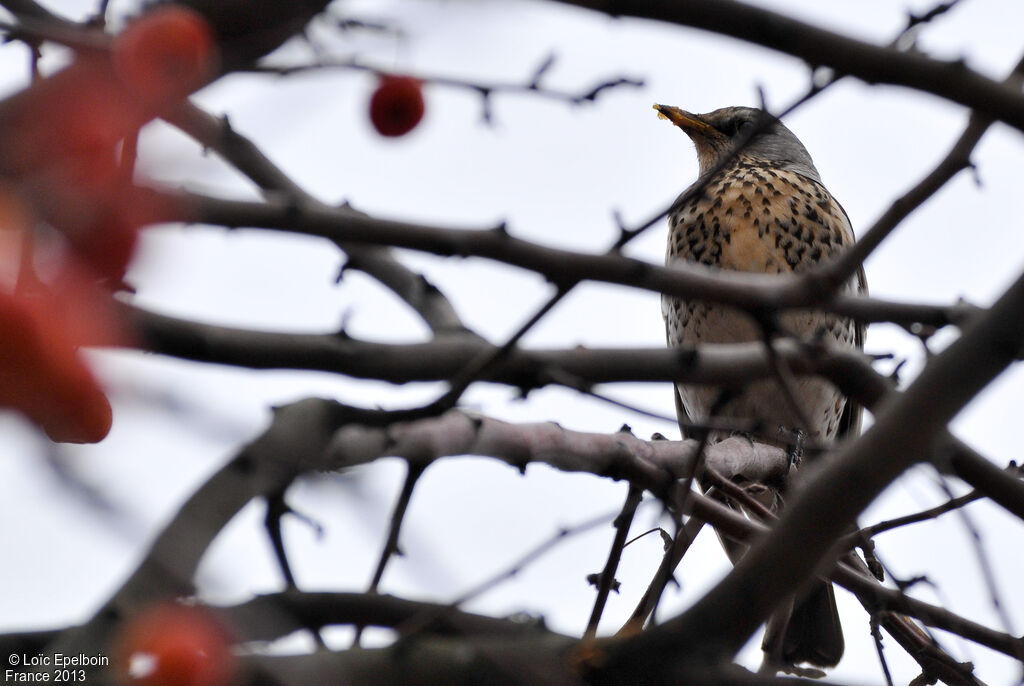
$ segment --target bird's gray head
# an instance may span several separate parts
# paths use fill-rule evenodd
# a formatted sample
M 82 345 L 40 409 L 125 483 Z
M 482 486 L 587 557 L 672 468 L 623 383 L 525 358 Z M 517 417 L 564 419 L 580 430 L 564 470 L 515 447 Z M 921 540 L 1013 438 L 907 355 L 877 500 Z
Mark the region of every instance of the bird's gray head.
M 657 104 L 653 107 L 658 111 L 660 117 L 668 119 L 686 133 L 696 146 L 701 175 L 706 174 L 724 157 L 730 154 L 753 131 L 757 130 L 743 148 L 743 155 L 770 162 L 784 169 L 795 172 L 820 182 L 820 177 L 807 150 L 795 135 L 777 119 L 759 109 L 737 106 L 723 108 L 704 114 L 694 114 L 675 107 Z

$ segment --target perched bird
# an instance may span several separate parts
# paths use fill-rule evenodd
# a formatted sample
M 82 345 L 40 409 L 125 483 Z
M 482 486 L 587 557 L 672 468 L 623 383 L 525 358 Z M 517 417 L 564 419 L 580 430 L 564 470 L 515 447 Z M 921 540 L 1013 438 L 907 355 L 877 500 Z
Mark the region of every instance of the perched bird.
M 659 114 L 683 130 L 695 145 L 699 166 L 698 191 L 685 190 L 669 213 L 667 264 L 683 260 L 722 269 L 780 274 L 805 270 L 838 254 L 855 240 L 848 217 L 823 184 L 807 150 L 788 128 L 762 110 L 745 107 L 728 107 L 704 114 L 693 114 L 672 106 L 654 105 Z M 794 379 L 788 394 L 775 379 L 759 379 L 738 390 L 676 384 L 676 406 L 683 428 L 709 419 L 754 421 L 763 440 L 792 448 L 794 435 L 817 445 L 859 432 L 860 410 L 824 378 L 804 377 Z M 717 304 L 663 297 L 662 304 L 669 346 L 757 341 L 778 333 L 840 346 L 861 347 L 865 330 L 848 319 L 813 311 L 785 311 L 767 327 L 740 310 Z M 843 654 L 844 643 L 832 585 L 818 582 L 795 602 L 791 616 L 779 612 L 769 624 L 763 649 L 787 666 L 807 662 L 820 667 L 835 666 Z M 863 270 L 844 289 L 859 292 L 867 290 Z M 715 443 L 729 436 L 728 432 L 712 431 L 707 439 Z M 734 562 L 743 552 L 735 545 L 725 546 Z

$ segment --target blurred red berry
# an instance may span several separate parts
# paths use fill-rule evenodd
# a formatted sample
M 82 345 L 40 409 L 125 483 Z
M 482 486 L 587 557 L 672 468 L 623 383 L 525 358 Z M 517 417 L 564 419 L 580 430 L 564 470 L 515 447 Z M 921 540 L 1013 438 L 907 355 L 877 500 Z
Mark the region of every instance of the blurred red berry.
M 421 80 L 406 76 L 383 75 L 370 101 L 370 118 L 377 131 L 384 136 L 395 137 L 404 135 L 416 127 L 424 113 L 424 103 Z
M 114 41 L 112 55 L 115 71 L 123 81 L 146 99 L 155 100 L 184 95 L 202 84 L 215 71 L 217 59 L 216 43 L 210 26 L 201 15 L 190 9 L 174 4 L 157 7 L 130 24 Z
M 225 686 L 233 680 L 235 668 L 230 636 L 223 624 L 211 613 L 203 609 L 173 604 L 162 604 L 147 609 L 124 625 L 117 639 L 115 654 L 122 670 L 122 682 L 136 686 Z
M 43 429 L 53 441 L 81 443 L 94 443 L 103 439 L 111 429 L 112 411 L 108 400 L 87 366 L 78 354 L 75 342 L 71 340 L 52 298 L 45 295 L 16 296 L 0 293 L 0 326 L 6 334 L 0 338 L 0 404 L 20 410 Z
M 0 290 L 0 329 L 5 333 L 0 339 L 0 406 L 18 410 L 43 429 L 53 441 L 91 443 L 101 441 L 110 430 L 112 421 L 111 406 L 102 389 L 78 351 L 81 345 L 114 344 L 126 342 L 129 337 L 112 305 L 110 296 L 97 286 L 95 273 L 72 255 L 65 256 L 55 265 L 56 271 L 44 283 L 35 273 L 36 238 L 33 231 L 35 219 L 31 209 L 13 192 L 0 190 L 0 264 L 5 272 L 18 275 L 15 284 Z

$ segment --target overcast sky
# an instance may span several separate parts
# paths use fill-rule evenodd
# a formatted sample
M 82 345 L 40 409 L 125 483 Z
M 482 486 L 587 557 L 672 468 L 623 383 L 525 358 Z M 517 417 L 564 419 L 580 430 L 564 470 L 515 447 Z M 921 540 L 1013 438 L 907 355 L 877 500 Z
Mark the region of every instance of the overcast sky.
M 408 137 L 385 141 L 373 132 L 366 113 L 373 78 L 340 69 L 290 77 L 232 75 L 194 96 L 210 112 L 223 113 L 301 184 L 327 203 L 345 200 L 373 214 L 456 227 L 483 227 L 505 218 L 513 235 L 550 245 L 600 253 L 617 237 L 613 210 L 635 224 L 661 209 L 697 176 L 690 141 L 650 109 L 655 101 L 699 111 L 758 102 L 758 86 L 774 111 L 785 107 L 808 86 L 807 68 L 798 60 L 726 38 L 687 29 L 604 16 L 541 2 L 368 0 L 334 4 L 332 13 L 386 23 L 402 32 L 339 34 L 321 21 L 310 33 L 323 53 L 340 59 L 354 55 L 387 69 L 490 82 L 525 83 L 548 54 L 557 57 L 543 84 L 576 93 L 619 75 L 644 79 L 644 89 L 619 88 L 584 106 L 517 94 L 494 97 L 492 126 L 482 124 L 480 98 L 468 90 L 428 85 L 426 118 Z M 0 417 L 6 455 L 0 462 L 0 542 L 9 553 L 0 569 L 0 631 L 50 627 L 84 620 L 134 567 L 148 542 L 191 490 L 267 423 L 269 404 L 323 394 L 360 406 L 404 407 L 431 398 L 444 387 L 425 383 L 403 388 L 306 373 L 237 371 L 128 353 L 98 353 L 94 358 L 113 395 L 116 422 L 111 436 L 97 447 L 50 449 L 15 417 Z M 380 340 L 423 341 L 428 331 L 388 293 L 357 273 L 333 284 L 343 257 L 324 241 L 246 231 L 163 227 L 150 230 L 128 279 L 138 288 L 137 302 L 159 311 L 211 322 L 281 331 L 326 331 L 345 321 L 351 335 Z M 381 590 L 446 601 L 503 567 L 558 529 L 620 507 L 624 485 L 532 467 L 525 476 L 487 461 L 459 458 L 431 467 L 416 492 L 402 544 L 407 556 L 392 563 Z M 907 221 L 865 265 L 872 295 L 906 301 L 990 303 L 1024 266 L 1019 200 L 1024 149 L 1019 132 L 996 125 L 975 152 L 980 185 L 963 173 Z M 944 155 L 965 124 L 967 111 L 931 96 L 846 79 L 785 119 L 806 145 L 826 183 L 861 232 Z M 284 526 L 303 588 L 361 590 L 369 580 L 402 466 L 390 459 L 348 475 L 303 481 L 292 491 L 291 502 L 326 526 L 323 538 L 293 519 Z M 518 577 L 470 604 L 475 611 L 541 613 L 556 631 L 581 632 L 594 596 L 583 577 L 600 570 L 611 538 L 611 527 L 573 538 Z M 904 578 L 926 573 L 937 586 L 919 596 L 998 627 L 964 522 L 951 514 L 942 520 L 881 536 L 880 557 Z M 658 297 L 651 293 L 584 284 L 528 334 L 527 346 L 659 346 L 665 344 Z M 473 329 L 501 342 L 540 305 L 551 288 L 536 276 L 481 260 L 446 260 L 410 253 L 402 256 L 443 290 Z M 1024 5 L 1014 0 L 968 0 L 920 34 L 920 48 L 935 56 L 966 59 L 972 68 L 1001 79 L 1023 52 Z M 678 427 L 557 389 L 539 390 L 520 402 L 509 389 L 480 387 L 467 394 L 467 405 L 513 421 L 556 421 L 568 428 L 611 433 L 627 422 L 641 438 L 657 431 L 677 438 Z M 263 506 L 254 504 L 236 519 L 200 568 L 205 597 L 222 603 L 282 587 L 259 527 Z M 147 178 L 226 196 L 256 198 L 250 184 L 166 126 L 147 129 L 140 163 Z M 1024 378 L 1018 369 L 1005 375 L 955 421 L 956 433 L 999 464 L 1019 456 L 1017 433 L 1024 396 Z M 859 38 L 885 44 L 903 27 L 908 9 L 923 10 L 932 4 L 866 0 L 854 3 L 780 2 L 758 3 Z M 968 511 L 979 529 L 1017 635 L 1024 627 L 1022 524 L 981 503 Z M 631 611 L 660 557 L 660 542 L 652 535 L 627 549 L 602 630 L 614 631 Z M 838 592 L 849 647 L 834 678 L 867 684 L 882 681 L 864 613 L 851 595 Z M 713 536 L 704 534 L 681 568 L 682 591 L 670 591 L 660 617 L 677 613 L 729 569 Z M 889 489 L 862 519 L 863 524 L 914 511 L 945 499 L 929 469 L 919 468 Z M 978 665 L 979 677 L 995 685 L 1018 677 L 1011 660 L 940 634 L 947 650 Z M 910 359 L 908 379 L 921 367 L 921 343 L 895 327 L 877 326 L 869 332 L 867 350 Z M 666 415 L 674 413 L 668 384 L 630 384 L 604 389 L 611 395 Z M 0 87 L 7 93 L 23 86 L 27 73 L 24 47 L 0 47 Z M 630 246 L 629 253 L 659 264 L 663 259 L 666 226 L 660 224 Z M 890 664 L 903 684 L 918 672 L 889 639 Z M 311 59 L 309 45 L 295 41 L 272 58 L 283 65 Z M 82 17 L 96 2 L 53 0 L 44 4 L 71 17 Z M 94 500 L 63 485 L 60 469 L 95 488 Z M 638 517 L 636 532 L 654 525 L 659 510 L 652 505 Z M 746 664 L 757 665 L 759 637 L 742 654 Z M 43 65 L 55 69 L 63 57 L 53 52 Z M 113 0 L 115 16 L 132 5 Z

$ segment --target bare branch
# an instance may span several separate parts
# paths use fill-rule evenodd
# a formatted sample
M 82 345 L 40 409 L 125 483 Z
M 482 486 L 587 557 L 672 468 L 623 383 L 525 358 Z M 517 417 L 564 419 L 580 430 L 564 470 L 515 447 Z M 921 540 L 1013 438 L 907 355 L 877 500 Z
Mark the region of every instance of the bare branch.
M 629 0 L 558 0 L 565 3 L 589 8 L 616 16 L 633 16 L 690 26 L 734 37 L 799 57 L 812 66 L 827 65 L 841 75 L 852 75 L 872 84 L 883 83 L 906 86 L 937 95 L 1024 130 L 1024 95 L 1019 90 L 980 75 L 960 62 L 935 60 L 917 53 L 903 52 L 891 47 L 878 46 L 817 27 L 768 10 L 731 0 L 690 0 L 684 3 L 654 3 Z
M 310 627 L 321 628 L 334 625 L 373 626 L 395 628 L 416 624 L 420 633 L 455 636 L 518 636 L 549 633 L 542 623 L 510 620 L 469 613 L 451 605 L 410 600 L 382 594 L 326 592 L 300 592 L 295 590 L 258 596 L 239 605 L 219 609 L 228 616 L 241 633 L 239 638 L 244 641 L 271 641 Z
M 634 516 L 642 498 L 642 491 L 635 487 L 630 487 L 622 510 L 614 522 L 616 533 L 605 565 L 601 573 L 597 576 L 596 583 L 598 594 L 584 635 L 589 639 L 595 636 L 610 592 L 616 584 L 615 576 L 618 566 Z
M 265 195 L 284 194 L 293 202 L 326 208 L 272 162 L 253 142 L 231 127 L 226 117 L 218 119 L 189 102 L 183 102 L 163 117 L 168 121 L 208 148 L 215 151 L 263 190 Z M 446 297 L 423 277 L 402 265 L 388 249 L 382 246 L 358 245 L 341 241 L 334 241 L 350 257 L 346 267 L 361 270 L 375 278 L 394 292 L 415 310 L 435 332 L 469 332 Z M 338 210 L 360 216 L 368 216 L 346 207 Z
M 359 378 L 372 378 L 397 383 L 449 379 L 459 373 L 469 360 L 495 355 L 499 347 L 475 339 L 454 337 L 418 344 L 373 343 L 335 334 L 281 334 L 209 325 L 160 315 L 126 305 L 123 311 L 138 333 L 137 346 L 143 349 L 187 359 L 261 369 L 304 369 L 340 373 Z M 735 385 L 750 379 L 767 377 L 774 373 L 769 355 L 760 342 L 691 348 L 603 349 L 578 347 L 564 350 L 533 350 L 515 347 L 478 378 L 484 381 L 504 383 L 527 390 L 553 383 L 563 383 L 557 369 L 574 379 L 592 384 L 622 381 L 683 381 L 696 384 Z M 846 350 L 811 346 L 789 339 L 780 339 L 773 342 L 775 354 L 796 374 L 822 374 L 854 395 L 859 393 L 851 387 L 868 377 L 876 377 L 865 356 Z
M 969 493 L 948 500 L 943 504 L 912 514 L 880 522 L 876 524 L 862 528 L 850 537 L 857 538 L 863 536 L 870 537 L 905 526 L 935 519 L 939 516 L 981 499 L 985 496 L 975 489 Z
M 898 224 L 941 188 L 959 172 L 971 166 L 971 154 L 993 121 L 990 117 L 973 112 L 965 129 L 944 159 L 922 180 L 894 202 L 889 208 L 857 242 L 837 258 L 822 267 L 820 274 L 833 288 L 847 281 Z M 1017 64 L 1003 83 L 1019 90 L 1024 59 Z
M 578 105 L 595 101 L 600 94 L 608 90 L 623 87 L 639 88 L 645 86 L 642 79 L 623 77 L 610 78 L 577 92 L 548 88 L 541 85 L 539 79 L 553 64 L 553 56 L 543 63 L 544 70 L 538 70 L 528 83 L 508 82 L 483 82 L 403 70 L 402 74 L 431 85 L 473 91 L 488 99 L 496 94 L 527 94 Z M 337 60 L 319 60 L 312 63 L 288 65 L 261 65 L 250 67 L 246 71 L 284 76 L 308 71 L 345 70 L 387 74 L 394 70 L 369 64 L 354 58 Z
M 414 488 L 423 472 L 423 466 L 409 464 L 406 476 L 400 493 L 393 508 L 388 535 L 367 593 L 376 594 L 385 570 L 388 563 L 393 556 L 401 554 L 398 541 L 401 528 Z
M 730 305 L 747 310 L 776 310 L 792 307 L 815 307 L 862 321 L 920 322 L 923 318 L 940 327 L 963 317 L 965 310 L 914 305 L 905 310 L 900 304 L 852 296 L 833 296 L 815 280 L 806 278 L 809 273 L 775 275 L 738 272 L 724 273 L 699 264 L 676 264 L 669 268 L 613 253 L 596 255 L 548 247 L 513 237 L 502 226 L 485 229 L 451 229 L 406 222 L 360 217 L 341 210 L 296 206 L 292 203 L 271 200 L 265 203 L 221 199 L 195 194 L 167 194 L 140 190 L 180 210 L 180 215 L 165 219 L 224 226 L 271 229 L 323 237 L 336 242 L 353 242 L 409 248 L 444 256 L 477 256 L 535 271 L 554 283 L 567 284 L 590 281 L 622 284 L 678 297 Z M 880 311 L 872 311 L 876 302 Z
M 652 631 L 610 647 L 610 669 L 624 659 L 635 661 L 640 654 L 652 670 L 670 667 L 666 656 L 679 653 L 672 646 L 687 645 L 687 660 L 714 660 L 734 654 L 773 610 L 777 599 L 795 591 L 800 584 L 837 553 L 836 542 L 873 498 L 911 464 L 931 458 L 937 436 L 943 435 L 946 424 L 973 396 L 1015 359 L 1024 341 L 1024 276 L 1009 288 L 988 313 L 972 322 L 961 338 L 935 357 L 904 393 L 890 395 L 875 412 L 876 422 L 863 436 L 841 448 L 827 466 L 805 480 L 802 491 L 790 500 L 772 535 L 752 547 L 725 579 L 681 616 Z M 742 604 L 735 603 L 734 598 L 745 598 Z

